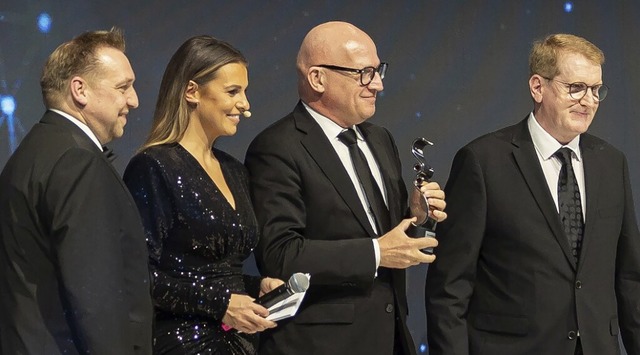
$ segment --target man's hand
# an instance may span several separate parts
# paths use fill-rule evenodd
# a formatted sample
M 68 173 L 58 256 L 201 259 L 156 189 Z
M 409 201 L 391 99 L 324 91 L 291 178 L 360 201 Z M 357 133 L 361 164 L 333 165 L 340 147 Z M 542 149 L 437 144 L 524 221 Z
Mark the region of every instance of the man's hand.
M 415 238 L 408 237 L 405 233 L 406 229 L 410 226 L 411 222 L 415 222 L 416 218 L 402 220 L 400 224 L 378 239 L 380 250 L 380 266 L 389 268 L 404 269 L 422 263 L 432 263 L 435 259 L 435 255 L 428 255 L 420 251 L 420 249 L 437 246 L 438 243 L 436 239 L 431 237 Z
M 427 219 L 427 215 L 439 222 L 443 221 L 448 217 L 444 210 L 446 206 L 445 198 L 445 194 L 437 182 L 429 182 L 421 185 L 419 190 L 417 189 L 412 189 L 410 205 L 411 215 L 416 218 L 420 225 Z M 430 209 L 426 211 L 418 207 L 425 205 L 419 200 L 426 198 Z
M 267 277 L 265 277 L 261 280 L 260 287 L 260 291 L 259 296 L 262 296 L 267 293 L 275 289 L 281 285 L 285 282 L 279 279 Z

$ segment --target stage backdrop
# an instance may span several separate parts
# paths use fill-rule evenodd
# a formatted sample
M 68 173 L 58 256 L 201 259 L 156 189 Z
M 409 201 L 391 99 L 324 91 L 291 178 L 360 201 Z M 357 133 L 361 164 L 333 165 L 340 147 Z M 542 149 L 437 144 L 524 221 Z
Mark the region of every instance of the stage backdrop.
M 531 111 L 532 104 L 528 91 L 528 52 L 532 41 L 550 33 L 567 32 L 586 37 L 605 51 L 604 82 L 611 87 L 608 98 L 601 105 L 590 131 L 627 153 L 636 202 L 640 200 L 640 123 L 637 100 L 640 96 L 640 25 L 636 17 L 640 12 L 640 2 L 632 0 L 604 1 L 562 1 L 558 0 L 484 1 L 445 0 L 433 1 L 255 0 L 132 1 L 128 0 L 89 1 L 67 0 L 1 0 L 0 12 L 0 169 L 32 125 L 39 120 L 43 110 L 38 81 L 44 60 L 57 45 L 86 30 L 107 29 L 115 24 L 125 30 L 128 54 L 137 76 L 135 85 L 140 99 L 140 108 L 131 112 L 124 137 L 110 144 L 119 156 L 116 165 L 121 172 L 147 134 L 163 70 L 171 55 L 184 40 L 194 35 L 207 34 L 229 41 L 243 52 L 250 62 L 249 96 L 253 117 L 243 120 L 235 137 L 219 139 L 218 146 L 242 160 L 250 140 L 265 127 L 290 111 L 297 102 L 294 65 L 297 49 L 304 35 L 312 27 L 327 20 L 346 20 L 368 32 L 377 44 L 380 59 L 390 63 L 384 90 L 379 96 L 377 113 L 371 121 L 388 128 L 393 133 L 402 154 L 407 185 L 411 183 L 413 161 L 409 150 L 411 142 L 420 135 L 436 143 L 425 154 L 436 172 L 434 178 L 444 186 L 455 151 L 475 137 L 521 120 Z M 419 349 L 425 353 L 426 332 L 423 298 L 426 266 L 410 269 L 409 276 L 410 326 Z

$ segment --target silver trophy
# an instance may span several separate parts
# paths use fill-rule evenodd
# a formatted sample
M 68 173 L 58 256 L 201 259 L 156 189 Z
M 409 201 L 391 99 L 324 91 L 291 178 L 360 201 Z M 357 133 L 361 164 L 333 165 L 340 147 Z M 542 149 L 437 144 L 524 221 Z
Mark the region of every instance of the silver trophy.
M 418 238 L 429 236 L 430 237 L 435 237 L 435 229 L 437 224 L 437 220 L 429 216 L 430 207 L 426 197 L 421 193 L 419 194 L 412 194 L 411 200 L 409 205 L 412 215 L 418 217 L 417 221 L 412 223 L 407 230 L 406 234 L 411 237 Z M 412 143 L 411 151 L 417 162 L 413 168 L 416 173 L 416 177 L 414 181 L 415 188 L 419 190 L 423 183 L 428 182 L 434 174 L 433 168 L 427 164 L 424 155 L 424 148 L 434 144 L 424 138 L 418 138 Z M 433 248 L 427 248 L 420 250 L 427 254 L 433 254 Z

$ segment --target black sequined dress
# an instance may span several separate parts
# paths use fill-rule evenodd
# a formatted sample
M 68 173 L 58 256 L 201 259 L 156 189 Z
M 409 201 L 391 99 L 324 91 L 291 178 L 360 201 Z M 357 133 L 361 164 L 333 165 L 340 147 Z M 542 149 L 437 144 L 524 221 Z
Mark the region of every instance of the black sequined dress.
M 243 165 L 233 157 L 214 148 L 213 152 L 220 163 L 224 177 L 234 197 L 236 206 L 235 211 L 196 159 L 178 143 L 151 147 L 133 157 L 126 169 L 124 179 L 136 202 L 144 224 L 150 257 L 150 268 L 152 275 L 152 295 L 155 307 L 154 354 L 256 354 L 257 335 L 240 334 L 234 330 L 222 330 L 221 321 L 226 311 L 232 293 L 248 294 L 255 298 L 259 290 L 260 278 L 241 274 L 243 260 L 251 253 L 257 242 L 257 224 L 250 200 L 247 174 Z

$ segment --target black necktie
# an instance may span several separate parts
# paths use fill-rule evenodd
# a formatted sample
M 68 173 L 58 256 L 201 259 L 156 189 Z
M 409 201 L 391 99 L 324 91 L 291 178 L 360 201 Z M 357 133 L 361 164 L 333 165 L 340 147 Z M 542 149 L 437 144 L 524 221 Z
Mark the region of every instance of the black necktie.
M 113 151 L 112 149 L 105 146 L 103 146 L 102 149 L 103 149 L 103 153 L 110 163 L 114 163 L 113 162 L 117 157 L 117 156 Z
M 373 213 L 378 232 L 378 235 L 382 235 L 390 229 L 390 221 L 389 212 L 386 206 L 380 189 L 371 172 L 367 161 L 362 151 L 358 148 L 356 134 L 353 129 L 348 129 L 337 135 L 341 142 L 347 145 L 353 165 L 361 185 L 365 192 L 367 203 L 368 201 L 370 211 Z
M 581 246 L 584 226 L 580 192 L 571 162 L 571 157 L 572 151 L 568 148 L 560 148 L 554 155 L 559 159 L 562 164 L 559 176 L 558 185 L 558 194 L 559 214 L 574 257 L 577 261 L 579 257 Z

